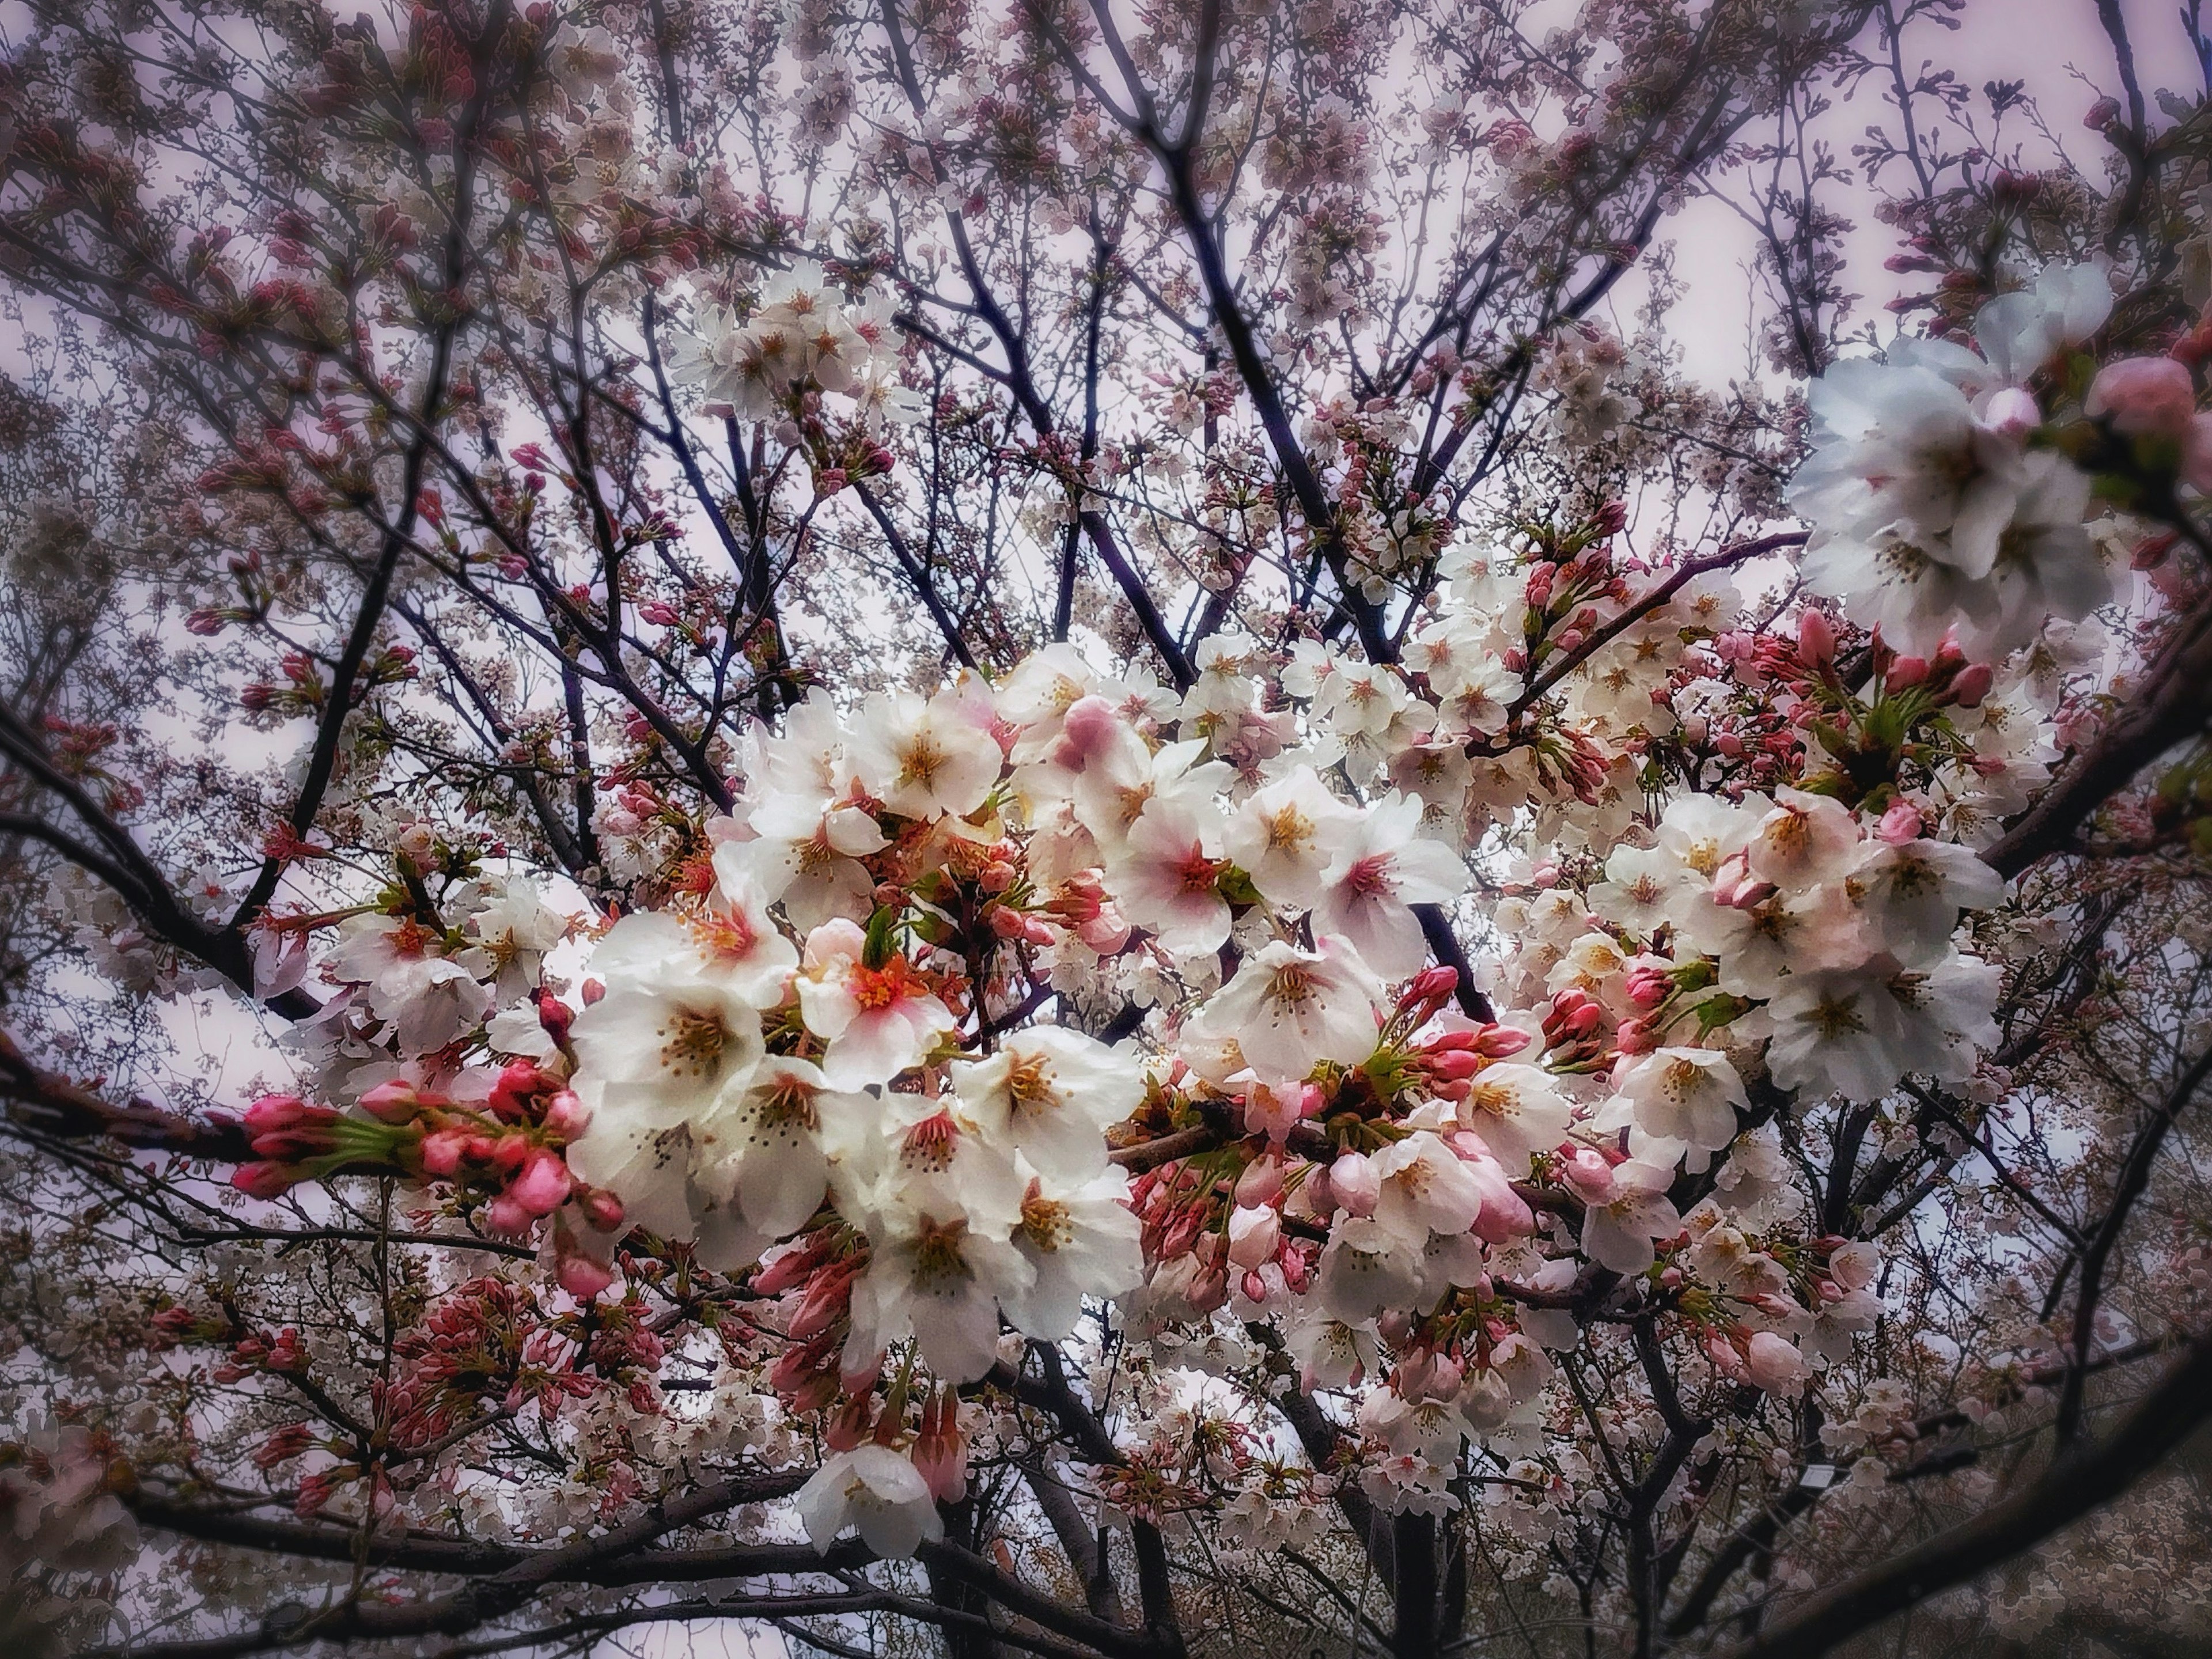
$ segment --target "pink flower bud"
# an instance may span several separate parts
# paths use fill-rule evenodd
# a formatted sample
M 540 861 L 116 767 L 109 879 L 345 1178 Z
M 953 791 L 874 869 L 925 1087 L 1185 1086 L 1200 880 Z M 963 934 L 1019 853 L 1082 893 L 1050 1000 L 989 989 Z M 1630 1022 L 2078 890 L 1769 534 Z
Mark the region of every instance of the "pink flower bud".
M 462 1131 L 448 1129 L 437 1131 L 425 1137 L 421 1145 L 420 1157 L 425 1172 L 434 1176 L 450 1177 L 457 1172 L 471 1137 Z
M 556 1080 L 548 1078 L 531 1060 L 514 1059 L 503 1066 L 490 1091 L 487 1104 L 495 1115 L 512 1121 L 526 1119 L 531 1115 L 526 1103 Z
M 359 1103 L 362 1109 L 385 1122 L 398 1125 L 411 1121 L 420 1109 L 421 1098 L 416 1085 L 403 1079 L 394 1079 L 374 1087 L 362 1095 Z
M 1458 981 L 1457 969 L 1449 966 L 1435 965 L 1424 969 L 1410 981 L 1401 999 L 1401 1006 L 1408 1007 L 1428 1002 L 1440 1003 L 1455 994 Z
M 1959 707 L 1968 709 L 1978 708 L 1986 698 L 1993 683 L 1993 672 L 1989 665 L 1977 663 L 1962 669 L 1953 681 L 1952 697 Z
M 1607 1203 L 1613 1195 L 1614 1182 L 1612 1168 L 1602 1155 L 1590 1147 L 1578 1147 L 1565 1161 L 1562 1176 L 1565 1184 L 1586 1203 L 1594 1206 Z
M 557 1267 L 557 1277 L 562 1289 L 579 1302 L 590 1302 L 613 1283 L 614 1274 L 611 1268 L 582 1255 L 570 1255 L 560 1257 Z
M 1354 1217 L 1371 1216 L 1380 1196 L 1380 1178 L 1370 1159 L 1361 1152 L 1346 1152 L 1336 1159 L 1329 1171 L 1330 1188 L 1338 1203 Z
M 1471 1078 L 1482 1069 L 1485 1062 L 1481 1055 L 1470 1050 L 1457 1048 L 1429 1052 L 1425 1066 L 1434 1078 L 1452 1080 L 1460 1080 Z
M 1280 1219 L 1273 1208 L 1240 1207 L 1233 1211 L 1228 1222 L 1228 1259 L 1234 1266 L 1254 1270 L 1275 1258 L 1281 1239 Z
M 588 1127 L 592 1116 L 590 1109 L 574 1091 L 564 1088 L 555 1092 L 549 1099 L 542 1123 L 546 1132 L 568 1142 L 578 1139 Z
M 1287 1087 L 1279 1091 L 1265 1085 L 1255 1085 L 1245 1097 L 1243 1117 L 1246 1133 L 1265 1135 L 1279 1145 L 1302 1119 L 1297 1089 Z
M 1089 696 L 1078 700 L 1069 707 L 1063 718 L 1061 734 L 1048 752 L 1049 760 L 1073 771 L 1084 771 L 1093 760 L 1109 752 L 1120 735 L 1127 730 L 1114 704 L 1103 696 Z
M 1340 1205 L 1330 1182 L 1328 1170 L 1316 1164 L 1311 1167 L 1300 1191 L 1306 1204 L 1316 1216 L 1325 1219 L 1333 1215 Z
M 271 1162 L 250 1162 L 238 1166 L 231 1177 L 234 1187 L 250 1196 L 264 1200 L 276 1198 L 305 1177 L 305 1171 L 295 1166 Z
M 1773 1332 L 1754 1333 L 1747 1346 L 1745 1359 L 1747 1373 L 1753 1384 L 1765 1392 L 1794 1395 L 1800 1394 L 1811 1376 L 1810 1368 L 1796 1347 L 1785 1338 Z
M 1400 1361 L 1392 1381 L 1396 1393 L 1406 1401 L 1417 1403 L 1430 1395 L 1429 1385 L 1434 1365 L 1434 1355 L 1425 1349 L 1414 1349 L 1407 1353 Z
M 1891 805 L 1876 825 L 1875 833 L 1880 839 L 1893 846 L 1901 846 L 1921 838 L 1923 831 L 1923 818 L 1918 810 L 1907 802 L 1899 801 Z
M 1103 955 L 1115 955 L 1127 944 L 1131 928 L 1111 903 L 1101 905 L 1095 917 L 1080 924 L 1077 935 L 1087 946 Z
M 548 1216 L 568 1197 L 572 1180 L 566 1164 L 558 1154 L 541 1146 L 532 1152 L 508 1187 L 507 1195 L 532 1217 Z
M 272 1094 L 258 1097 L 249 1105 L 244 1115 L 244 1126 L 249 1134 L 257 1136 L 291 1129 L 307 1119 L 312 1109 L 297 1095 Z
M 1883 676 L 1884 692 L 1893 692 L 1918 684 L 1927 678 L 1929 666 L 1925 659 L 1916 656 L 1899 656 L 1892 663 Z
M 1999 389 L 1989 398 L 1983 412 L 1983 423 L 1994 432 L 2018 441 L 2041 424 L 2042 414 L 2035 398 L 2022 387 L 2008 386 Z
M 788 1335 L 801 1340 L 825 1331 L 845 1314 L 849 1305 L 849 1291 L 854 1274 L 848 1270 L 832 1268 L 817 1275 L 806 1291 L 788 1327 Z
M 1807 668 L 1815 668 L 1832 661 L 1836 649 L 1836 636 L 1832 627 L 1825 615 L 1817 610 L 1808 609 L 1799 615 L 1797 633 L 1797 656 Z
M 957 1403 L 949 1398 L 933 1419 L 926 1408 L 923 1431 L 909 1451 L 909 1457 L 933 1497 L 940 1502 L 956 1502 L 965 1493 L 969 1460 L 968 1445 L 957 1425 Z
M 536 1218 L 509 1194 L 502 1193 L 493 1200 L 486 1211 L 486 1225 L 494 1233 L 518 1237 L 527 1232 Z
M 1673 994 L 1673 979 L 1664 969 L 1646 963 L 1631 969 L 1626 976 L 1625 988 L 1632 1003 L 1638 1008 L 1647 1011 L 1660 1006 Z
M 623 1224 L 624 1212 L 622 1202 L 611 1194 L 602 1190 L 595 1190 L 583 1196 L 581 1205 L 587 1222 L 595 1230 L 604 1233 L 613 1233 Z
M 761 1295 L 775 1296 L 804 1282 L 826 1256 L 827 1243 L 818 1235 L 806 1241 L 795 1243 L 764 1261 L 754 1275 L 754 1287 Z
M 1711 897 L 1717 904 L 1749 911 L 1763 902 L 1777 890 L 1772 884 L 1760 881 L 1750 874 L 1747 862 L 1740 856 L 1723 863 L 1715 878 Z
M 1233 1196 L 1237 1206 L 1255 1207 L 1270 1204 L 1284 1190 L 1285 1170 L 1281 1162 L 1271 1156 L 1254 1160 L 1241 1172 L 1235 1185 Z
M 2188 368 L 2169 357 L 2127 358 L 2105 366 L 2093 381 L 2083 407 L 2092 417 L 2108 418 L 2115 430 L 2130 435 L 2154 435 L 2179 439 L 2197 414 L 2195 387 Z

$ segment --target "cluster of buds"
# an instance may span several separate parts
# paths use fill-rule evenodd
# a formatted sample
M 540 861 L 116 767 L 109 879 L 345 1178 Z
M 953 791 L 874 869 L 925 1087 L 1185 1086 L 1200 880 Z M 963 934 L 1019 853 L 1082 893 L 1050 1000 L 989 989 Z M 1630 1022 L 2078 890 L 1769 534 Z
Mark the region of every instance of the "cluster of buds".
M 244 1123 L 256 1156 L 234 1171 L 234 1185 L 253 1197 L 270 1199 L 303 1182 L 324 1180 L 337 1173 L 398 1173 L 413 1179 L 441 1179 L 491 1195 L 486 1218 L 495 1231 L 517 1236 L 575 1197 L 595 1227 L 610 1231 L 621 1222 L 620 1205 L 607 1193 L 579 1189 L 561 1152 L 587 1125 L 588 1111 L 562 1076 L 519 1059 L 502 1069 L 483 1105 L 464 1104 L 436 1091 L 400 1080 L 380 1085 L 362 1096 L 360 1116 L 286 1095 L 264 1096 L 247 1109 Z
M 881 1365 L 880 1354 L 848 1374 L 841 1367 L 841 1357 L 850 1327 L 852 1289 L 869 1257 L 855 1235 L 847 1227 L 821 1227 L 764 1263 L 754 1275 L 753 1286 L 760 1295 L 782 1297 L 785 1313 L 784 1334 L 790 1341 L 770 1371 L 769 1384 L 798 1412 L 820 1411 L 832 1404 L 842 1390 L 857 1397 L 871 1394 Z
M 1521 1052 L 1532 1041 L 1528 1033 L 1515 1027 L 1486 1024 L 1474 1029 L 1442 1031 L 1425 1038 L 1405 1054 L 1410 1076 L 1420 1090 L 1432 1098 L 1457 1102 L 1468 1098 L 1474 1079 L 1487 1065 Z
M 1808 610 L 1801 617 L 1795 647 L 1768 641 L 1760 665 L 1801 694 L 1784 732 L 1798 745 L 1807 788 L 1835 794 L 1852 805 L 1870 801 L 1894 789 L 1903 763 L 1930 757 L 1936 717 L 1951 709 L 1977 709 L 1990 695 L 1994 676 L 1990 664 L 1970 662 L 1954 639 L 1948 635 L 1929 657 L 1900 653 L 1885 643 L 1877 629 L 1869 644 L 1864 689 L 1853 690 L 1838 660 L 1838 639 L 1832 624 L 1820 611 Z M 1825 769 L 1810 763 L 1814 754 L 1826 755 Z
M 313 661 L 301 651 L 285 653 L 280 665 L 284 682 L 282 685 L 259 681 L 249 683 L 240 692 L 240 707 L 252 713 L 272 713 L 288 718 L 319 711 L 326 697 L 326 690 Z
M 1569 988 L 1556 993 L 1543 1013 L 1542 1028 L 1547 1060 L 1554 1071 L 1589 1069 L 1599 1062 L 1609 1043 L 1614 1027 L 1604 1005 L 1583 989 Z
M 1620 1054 L 1632 1056 L 1648 1054 L 1661 1045 L 1669 1027 L 1677 1020 L 1703 1007 L 1706 1014 L 1719 1015 L 1722 1007 L 1689 1002 L 1692 994 L 1712 988 L 1717 973 L 1710 958 L 1696 957 L 1677 963 L 1660 956 L 1637 958 L 1623 977 L 1626 993 L 1637 1012 L 1621 1020 L 1613 1032 L 1613 1047 Z M 1733 1000 L 1721 999 L 1733 1007 Z
M 305 1374 L 310 1360 L 304 1342 L 296 1328 L 287 1327 L 273 1334 L 249 1333 L 238 1339 L 226 1361 L 211 1373 L 215 1382 L 228 1384 L 260 1372 Z
M 1041 908 L 1044 914 L 1073 933 L 1083 944 L 1104 957 L 1117 953 L 1127 944 L 1132 929 L 1106 892 L 1097 871 L 1080 871 L 1063 883 Z
M 957 1502 L 965 1494 L 969 1452 L 967 1440 L 960 1425 L 957 1394 L 949 1383 L 923 1393 L 918 1428 L 911 1433 L 907 1424 L 911 1379 L 903 1372 L 893 1380 L 880 1403 L 872 1390 L 855 1395 L 831 1415 L 824 1429 L 824 1442 L 834 1452 L 847 1452 L 870 1443 L 893 1451 L 903 1449 L 935 1501 Z
M 1534 558 L 1527 568 L 1522 592 L 1528 612 L 1523 629 L 1527 645 L 1517 663 L 1509 658 L 1507 665 L 1519 672 L 1547 653 L 1572 652 L 1584 643 L 1600 623 L 1600 605 L 1617 604 L 1626 599 L 1626 581 L 1614 568 L 1609 542 L 1625 525 L 1625 509 L 1617 502 L 1610 503 L 1556 551 L 1560 556 Z
M 814 474 L 817 491 L 824 496 L 834 495 L 854 482 L 890 473 L 896 465 L 896 456 L 886 447 L 863 437 L 858 444 L 848 443 L 841 465 L 820 466 Z

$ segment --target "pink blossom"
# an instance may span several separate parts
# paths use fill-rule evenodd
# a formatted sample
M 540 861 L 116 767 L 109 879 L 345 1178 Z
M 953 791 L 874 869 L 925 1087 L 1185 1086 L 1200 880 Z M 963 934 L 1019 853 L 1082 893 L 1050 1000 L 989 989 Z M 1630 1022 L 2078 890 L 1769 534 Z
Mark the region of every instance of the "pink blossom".
M 1381 1178 L 1372 1161 L 1364 1154 L 1356 1152 L 1345 1152 L 1335 1160 L 1329 1170 L 1329 1188 L 1337 1203 L 1355 1217 L 1372 1215 L 1381 1194 Z
M 2092 383 L 2083 407 L 2091 416 L 2109 418 L 2115 430 L 2131 435 L 2152 435 L 2179 439 L 2197 415 L 2195 384 L 2187 368 L 2169 357 L 2138 357 L 2121 360 L 2104 366 Z

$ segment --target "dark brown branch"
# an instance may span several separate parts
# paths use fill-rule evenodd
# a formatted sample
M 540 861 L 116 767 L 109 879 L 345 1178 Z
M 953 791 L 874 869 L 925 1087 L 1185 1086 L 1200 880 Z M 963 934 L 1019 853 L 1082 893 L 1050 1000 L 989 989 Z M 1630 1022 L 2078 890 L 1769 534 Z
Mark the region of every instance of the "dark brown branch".
M 1985 862 L 2006 877 L 2016 876 L 2041 858 L 2069 847 L 2076 830 L 2145 766 L 2203 728 L 2212 710 L 2212 605 L 2192 614 L 2143 675 L 2142 692 L 2009 830 L 1982 854 Z
M 1732 1659 L 1817 1659 L 1852 1637 L 1922 1601 L 2006 1562 L 2128 1492 L 2212 1415 L 2212 1341 L 2200 1341 L 2136 1407 L 2110 1437 L 2097 1444 L 2080 1443 L 2025 1489 L 1977 1516 L 1814 1597 L 1735 1655 Z

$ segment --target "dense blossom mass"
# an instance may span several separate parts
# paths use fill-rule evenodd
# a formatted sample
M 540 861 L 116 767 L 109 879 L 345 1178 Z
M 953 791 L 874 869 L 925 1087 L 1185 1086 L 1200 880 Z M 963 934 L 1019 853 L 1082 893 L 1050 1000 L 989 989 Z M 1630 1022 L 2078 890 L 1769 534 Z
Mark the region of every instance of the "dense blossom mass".
M 427 5 L 339 23 L 312 6 L 82 19 L 39 2 L 0 68 L 0 276 L 31 333 L 0 397 L 14 609 L 0 726 L 0 854 L 27 892 L 4 918 L 0 1070 L 27 1291 L 0 1304 L 15 1428 L 0 1448 L 0 1627 L 58 1652 L 562 1651 L 646 1623 L 741 1619 L 825 1651 L 1158 1655 L 1376 1646 L 1408 1659 L 1518 1632 L 1532 1652 L 1816 1654 L 1925 1601 L 1935 1640 L 2094 1634 L 2047 1540 L 2136 1485 L 2074 1540 L 2148 1567 L 2105 1610 L 2127 1652 L 2180 1651 L 2210 1631 L 2201 1503 L 2154 1471 L 2212 1406 L 2212 1284 L 2191 1109 L 2212 1065 L 2210 411 L 2212 115 L 2175 92 L 2146 103 L 2122 22 L 2104 17 L 2127 98 L 2089 111 L 2110 176 L 2078 170 L 2023 87 L 1905 67 L 1966 5 L 1594 3 L 1547 33 L 1520 7 L 1171 9 Z M 1759 359 L 1722 395 L 1689 371 L 1667 319 L 1705 295 L 1653 237 L 1688 194 L 1733 207 L 1753 235 Z M 1898 235 L 1892 327 L 1850 326 L 1845 192 Z M 1888 100 L 1846 168 L 1827 138 L 1832 97 Z

